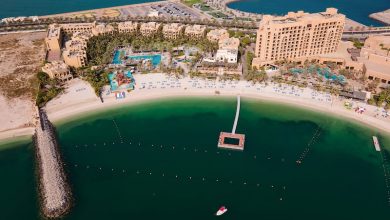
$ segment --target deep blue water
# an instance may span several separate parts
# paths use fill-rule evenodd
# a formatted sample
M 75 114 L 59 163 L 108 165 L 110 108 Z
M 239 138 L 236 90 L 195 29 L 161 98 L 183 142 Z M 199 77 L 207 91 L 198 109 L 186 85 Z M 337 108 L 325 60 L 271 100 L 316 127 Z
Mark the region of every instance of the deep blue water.
M 261 13 L 280 14 L 284 14 L 289 11 L 304 10 L 310 12 L 315 12 L 322 11 L 327 7 L 334 7 L 339 8 L 341 12 L 347 15 L 347 17 L 367 25 L 382 25 L 379 23 L 369 18 L 368 15 L 374 12 L 382 11 L 390 8 L 390 0 L 305 0 L 242 0 L 244 1 L 230 3 L 229 7 L 245 11 Z M 146 2 L 152 2 L 157 0 L 117 0 L 113 1 L 105 0 L 64 0 L 60 1 L 50 0 L 1 0 L 0 18 L 19 16 L 44 15 L 68 12 L 92 9 L 132 4 Z
M 0 18 L 9 17 L 21 16 L 42 15 L 55 14 L 76 11 L 86 10 L 100 8 L 110 7 L 133 4 L 147 2 L 153 2 L 157 0 L 108 0 L 1 0 L 0 13 Z
M 290 11 L 294 11 L 303 10 L 309 12 L 315 12 L 324 11 L 328 7 L 333 7 L 338 8 L 340 12 L 344 14 L 351 19 L 364 24 L 377 26 L 382 24 L 368 17 L 372 13 L 382 11 L 390 8 L 390 0 L 242 0 L 242 1 L 230 3 L 228 6 L 231 8 L 249 12 L 253 12 L 267 14 L 275 14 L 280 15 L 285 14 Z

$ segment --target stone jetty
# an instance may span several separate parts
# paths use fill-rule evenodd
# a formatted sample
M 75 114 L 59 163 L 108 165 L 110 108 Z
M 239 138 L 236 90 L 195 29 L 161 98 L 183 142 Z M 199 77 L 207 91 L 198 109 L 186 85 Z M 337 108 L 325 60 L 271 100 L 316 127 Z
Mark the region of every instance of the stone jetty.
M 36 152 L 36 158 L 39 175 L 39 189 L 41 204 L 41 208 L 44 216 L 48 218 L 57 218 L 66 214 L 69 210 L 71 206 L 71 201 L 72 199 L 71 192 L 64 170 L 56 137 L 55 129 L 48 119 L 45 113 L 41 110 L 39 110 L 39 119 L 34 137 Z

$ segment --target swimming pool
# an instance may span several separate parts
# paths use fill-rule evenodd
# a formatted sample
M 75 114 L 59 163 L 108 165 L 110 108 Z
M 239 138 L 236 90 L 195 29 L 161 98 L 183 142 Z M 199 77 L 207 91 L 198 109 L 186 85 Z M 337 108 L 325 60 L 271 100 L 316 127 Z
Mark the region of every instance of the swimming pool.
M 317 67 L 314 65 L 312 65 L 305 69 L 303 68 L 293 68 L 289 69 L 290 73 L 295 74 L 301 74 L 305 72 L 312 73 L 312 74 L 316 73 L 317 75 L 322 76 L 326 79 L 328 80 L 337 81 L 340 83 L 345 83 L 346 81 L 345 77 L 342 75 L 338 75 L 334 73 L 332 73 L 330 68 L 326 67 L 320 68 L 322 67 Z
M 114 54 L 114 55 L 113 59 L 112 64 L 122 64 L 121 55 L 123 54 L 124 56 L 125 52 L 121 50 L 116 50 Z
M 126 57 L 129 59 L 138 60 L 144 60 L 148 59 L 152 61 L 152 65 L 155 66 L 159 65 L 161 62 L 161 54 L 154 54 L 152 55 L 144 55 L 134 56 L 130 56 Z
M 161 54 L 140 55 L 125 56 L 125 51 L 121 50 L 116 50 L 113 58 L 112 64 L 122 64 L 124 59 L 135 60 L 147 60 L 147 59 L 152 61 L 152 65 L 155 67 L 159 65 L 161 62 L 162 57 Z M 123 60 L 121 58 L 122 56 Z
M 118 77 L 118 72 L 114 71 L 116 72 L 109 73 L 108 78 L 110 82 L 110 87 L 111 91 L 115 91 L 123 89 L 134 89 L 135 83 L 135 81 L 132 75 L 131 71 L 125 71 L 124 73 L 120 73 L 123 75 L 120 77 Z

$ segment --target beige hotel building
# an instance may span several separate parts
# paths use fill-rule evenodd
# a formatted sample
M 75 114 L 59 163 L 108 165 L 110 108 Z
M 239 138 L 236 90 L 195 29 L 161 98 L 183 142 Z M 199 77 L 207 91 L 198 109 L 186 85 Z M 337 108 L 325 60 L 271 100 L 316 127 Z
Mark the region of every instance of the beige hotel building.
M 156 33 L 157 33 L 158 30 L 160 26 L 161 25 L 155 22 L 149 22 L 147 23 L 142 23 L 140 27 L 140 31 L 143 36 L 150 36 Z
M 138 24 L 137 22 L 127 21 L 125 22 L 119 22 L 118 25 L 118 32 L 121 33 L 135 33 L 138 29 Z
M 193 25 L 191 26 L 187 26 L 185 30 L 185 36 L 192 38 L 196 38 L 198 39 L 204 37 L 206 29 L 206 27 L 202 25 Z
M 169 39 L 176 39 L 180 36 L 182 35 L 182 31 L 185 26 L 181 24 L 177 23 L 172 23 L 170 24 L 166 24 L 164 25 L 162 30 L 164 38 Z
M 229 34 L 227 30 L 223 29 L 214 29 L 207 33 L 207 39 L 212 42 L 219 42 L 219 41 L 224 39 L 229 38 Z
M 327 8 L 325 12 L 314 13 L 312 14 L 302 12 L 304 11 L 290 12 L 284 16 L 278 16 L 264 15 L 260 23 L 257 33 L 257 37 L 255 53 L 255 57 L 251 66 L 260 67 L 270 65 L 277 61 L 285 60 L 304 59 L 317 55 L 332 53 L 336 52 L 341 39 L 345 21 L 345 15 L 338 13 L 337 9 L 333 8 Z

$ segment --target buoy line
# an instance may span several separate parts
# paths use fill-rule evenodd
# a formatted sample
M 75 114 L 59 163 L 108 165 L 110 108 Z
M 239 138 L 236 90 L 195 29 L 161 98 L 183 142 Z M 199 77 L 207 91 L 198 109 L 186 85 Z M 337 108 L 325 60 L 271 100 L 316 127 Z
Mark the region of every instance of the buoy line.
M 177 182 L 184 183 L 189 183 L 194 182 L 202 184 L 208 183 L 211 184 L 224 184 L 234 186 L 239 186 L 247 188 L 250 187 L 258 189 L 268 189 L 277 192 L 286 192 L 286 186 L 284 185 L 266 184 L 258 182 L 254 182 L 248 181 L 244 179 L 240 180 L 230 180 L 226 178 L 194 175 L 182 174 L 175 172 L 156 171 L 151 169 L 135 169 L 131 170 L 123 168 L 103 168 L 102 166 L 82 165 L 76 163 L 72 165 L 74 169 L 81 170 L 86 170 L 87 172 L 91 172 L 95 171 L 97 174 L 102 173 L 108 173 L 116 175 L 136 176 L 148 178 L 153 177 L 172 180 Z

